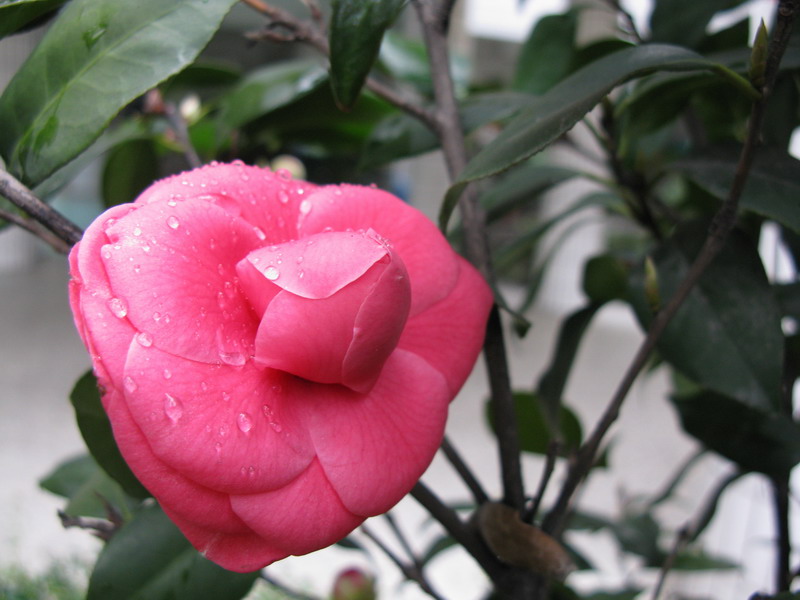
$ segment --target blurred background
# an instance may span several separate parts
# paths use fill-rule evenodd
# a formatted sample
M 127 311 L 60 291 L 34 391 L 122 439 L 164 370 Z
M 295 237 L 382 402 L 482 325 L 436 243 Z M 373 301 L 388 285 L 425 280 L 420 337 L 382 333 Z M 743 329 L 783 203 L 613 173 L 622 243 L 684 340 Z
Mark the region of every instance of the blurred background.
M 79 579 L 101 546 L 85 531 L 63 529 L 56 514 L 64 501 L 39 488 L 38 483 L 61 460 L 84 451 L 68 399 L 72 385 L 90 364 L 73 326 L 66 295 L 66 260 L 23 231 L 8 229 L 0 232 L 0 489 L 0 580 L 18 568 L 41 575 L 57 564 Z M 606 515 L 617 515 L 633 506 L 640 495 L 656 493 L 698 447 L 682 433 L 673 409 L 665 399 L 668 387 L 667 375 L 658 369 L 642 375 L 634 388 L 611 439 L 610 468 L 595 474 L 578 501 Z M 669 593 L 695 598 L 742 598 L 771 587 L 774 537 L 769 489 L 760 477 L 744 477 L 726 497 L 704 539 L 710 554 L 746 560 L 739 569 L 692 575 L 672 575 L 669 581 Z M 580 280 L 583 261 L 603 247 L 608 234 L 598 220 L 567 240 L 547 272 L 539 299 L 528 315 L 534 326 L 525 338 L 508 336 L 513 380 L 521 386 L 534 382 L 548 362 L 560 318 L 582 304 Z M 454 50 L 464 57 L 471 79 L 511 77 L 513 58 L 537 18 L 567 9 L 569 0 L 466 0 L 458 5 L 454 27 Z M 587 430 L 595 422 L 642 338 L 630 309 L 620 304 L 604 309 L 581 346 L 574 375 L 565 394 Z M 275 578 L 323 594 L 338 571 L 353 564 L 380 574 L 382 598 L 427 598 L 414 584 L 404 584 L 390 562 L 335 547 L 306 557 L 288 559 L 268 569 Z M 482 363 L 452 406 L 447 434 L 493 494 L 500 489 L 494 442 L 482 416 L 487 387 Z M 448 183 L 440 155 L 432 154 L 400 162 L 385 178 L 414 205 L 433 217 Z M 620 587 L 636 578 L 656 578 L 619 554 L 607 534 L 580 533 L 569 539 L 601 565 L 600 571 L 572 575 L 581 587 Z M 660 508 L 660 516 L 678 530 L 729 465 L 709 455 L 694 468 L 674 501 Z M 431 571 L 431 580 L 460 600 L 479 599 L 488 586 L 467 555 L 457 550 L 441 554 Z M 101 210 L 98 162 L 91 164 L 53 202 L 83 227 Z M 41 30 L 0 40 L 0 90 L 39 40 Z M 241 32 L 255 27 L 255 14 L 240 6 L 235 9 L 209 52 L 223 58 L 227 52 L 242 53 Z M 423 479 L 449 501 L 465 501 L 469 495 L 448 465 L 438 456 Z M 406 498 L 396 510 L 415 543 L 423 548 L 437 533 L 415 501 Z M 770 17 L 774 1 L 756 1 L 721 16 L 711 27 L 721 27 L 742 17 L 742 10 L 752 15 L 752 25 Z M 580 35 L 590 39 L 611 25 L 605 11 L 582 11 Z M 568 183 L 554 189 L 543 213 L 585 193 L 586 183 Z M 764 261 L 780 277 L 792 276 L 775 245 L 765 235 Z M 645 31 L 651 4 L 646 0 L 622 1 L 640 29 Z M 526 485 L 532 490 L 541 474 L 542 460 L 525 456 Z M 254 65 L 271 58 L 269 51 L 253 46 L 245 51 Z M 576 154 L 553 155 L 555 163 L 583 160 Z M 572 224 L 567 221 L 549 235 L 553 239 Z M 386 524 L 375 518 L 369 525 L 381 531 Z M 511 286 L 505 291 L 511 298 L 522 293 Z

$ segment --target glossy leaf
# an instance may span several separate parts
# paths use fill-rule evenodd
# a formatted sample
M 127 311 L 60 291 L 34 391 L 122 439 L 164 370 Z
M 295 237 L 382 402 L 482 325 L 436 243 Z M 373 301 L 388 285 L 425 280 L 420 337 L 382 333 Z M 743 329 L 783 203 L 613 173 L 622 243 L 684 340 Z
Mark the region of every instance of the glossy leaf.
M 785 475 L 800 461 L 800 426 L 788 417 L 777 411 L 767 411 L 742 404 L 737 400 L 712 392 L 701 392 L 690 396 L 674 397 L 673 401 L 678 411 L 683 428 L 707 447 L 731 460 L 744 470 L 761 472 L 770 475 Z
M 578 11 L 572 10 L 562 14 L 545 16 L 539 20 L 521 49 L 513 82 L 513 88 L 518 91 L 534 94 L 542 94 L 568 75 L 572 67 L 576 52 L 575 43 L 578 21 Z
M 672 43 L 695 47 L 703 40 L 708 23 L 716 13 L 742 4 L 746 0 L 659 0 L 654 6 L 650 21 L 652 39 L 659 42 Z
M 581 174 L 580 172 L 566 168 L 547 165 L 530 164 L 521 166 L 511 171 L 502 178 L 492 184 L 480 197 L 480 201 L 487 213 L 487 219 L 491 222 L 517 209 L 524 207 L 533 208 L 543 192 L 547 191 L 555 186 Z
M 90 455 L 81 455 L 62 462 L 50 473 L 40 480 L 39 485 L 44 489 L 54 494 L 67 498 L 73 496 L 92 475 L 99 466 Z
M 715 63 L 685 48 L 655 44 L 628 48 L 603 57 L 574 73 L 543 95 L 534 99 L 508 123 L 499 136 L 479 152 L 470 162 L 447 193 L 439 218 L 440 227 L 444 230 L 463 189 L 468 182 L 494 175 L 534 155 L 571 128 L 608 93 L 623 82 L 658 71 L 675 71 L 712 70 L 718 67 Z
M 117 481 L 126 493 L 137 498 L 144 498 L 150 495 L 134 475 L 122 457 L 114 439 L 110 423 L 102 405 L 95 377 L 91 372 L 87 372 L 77 382 L 70 395 L 70 400 L 75 411 L 77 423 L 87 447 L 95 460 L 113 479 Z
M 0 38 L 17 32 L 35 23 L 38 19 L 59 8 L 67 0 L 0 0 Z
M 796 232 L 800 231 L 800 162 L 787 153 L 774 149 L 763 148 L 758 151 L 740 201 L 742 207 L 774 220 L 792 229 Z M 738 161 L 738 153 L 725 149 L 716 149 L 699 156 L 695 156 L 688 160 L 676 162 L 672 166 L 681 172 L 717 198 L 724 199 L 728 194 Z
M 16 75 L 0 98 L 0 152 L 12 173 L 29 185 L 35 185 L 76 156 L 96 139 L 115 114 L 132 100 L 193 61 L 212 36 L 235 0 L 146 0 L 120 3 L 116 0 L 74 0 L 65 7 L 42 41 Z
M 564 456 L 579 446 L 582 440 L 582 430 L 579 420 L 573 411 L 562 405 L 559 414 L 559 431 L 554 434 L 551 425 L 552 421 L 546 417 L 541 399 L 538 395 L 525 392 L 514 392 L 514 398 L 521 449 L 525 452 L 543 455 L 547 455 L 550 450 L 550 442 L 557 441 L 561 443 L 560 455 Z M 485 414 L 490 427 L 494 428 L 492 412 L 487 400 Z
M 354 104 L 369 73 L 378 57 L 384 33 L 392 24 L 405 4 L 406 0 L 333 0 L 330 27 L 330 48 L 331 82 L 337 104 L 344 110 L 349 110 Z
M 603 254 L 591 258 L 585 263 L 582 284 L 583 291 L 592 303 L 600 304 L 614 300 L 626 298 L 628 290 L 628 268 L 619 258 L 610 254 Z
M 706 271 L 665 331 L 657 346 L 660 355 L 682 373 L 702 386 L 715 390 L 753 408 L 770 411 L 779 405 L 783 339 L 780 323 L 780 312 L 764 273 L 759 257 L 751 241 L 742 234 L 735 233 Z M 707 227 L 695 223 L 680 230 L 653 254 L 660 296 L 664 303 L 668 302 L 687 272 L 707 234 Z M 641 278 L 637 278 L 633 295 L 634 309 L 646 328 L 653 319 L 643 293 Z
M 102 550 L 89 581 L 87 600 L 189 600 L 200 598 L 212 598 L 216 600 L 238 600 L 246 595 L 258 576 L 258 572 L 244 574 L 227 571 L 204 558 L 194 549 L 157 505 L 141 508 L 133 519 L 120 529 Z
M 317 89 L 327 80 L 327 71 L 315 61 L 303 60 L 296 60 L 263 67 L 249 73 L 227 94 L 219 100 L 220 120 L 226 127 L 234 129 L 300 99 Z

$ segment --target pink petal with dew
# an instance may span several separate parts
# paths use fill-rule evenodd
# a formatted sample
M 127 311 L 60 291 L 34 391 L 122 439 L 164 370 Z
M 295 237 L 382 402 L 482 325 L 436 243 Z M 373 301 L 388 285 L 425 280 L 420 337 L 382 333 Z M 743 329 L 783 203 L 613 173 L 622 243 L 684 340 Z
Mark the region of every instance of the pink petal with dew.
M 416 355 L 397 349 L 387 361 L 375 387 L 365 396 L 340 387 L 319 385 L 295 379 L 292 391 L 295 399 L 286 409 L 297 411 L 310 433 L 322 468 L 345 507 L 356 515 L 371 516 L 384 512 L 393 506 L 411 489 L 430 463 L 442 439 L 448 406 L 451 396 L 443 377 Z
M 487 318 L 493 302 L 493 297 L 489 287 L 477 271 L 463 259 L 459 258 L 461 265 L 458 282 L 448 297 L 409 319 L 397 347 L 414 353 L 422 358 L 445 377 L 453 396 L 457 393 L 472 370 L 483 343 Z
M 244 573 L 258 570 L 276 561 L 288 557 L 290 552 L 275 547 L 270 542 L 250 531 L 245 533 L 236 534 L 222 533 L 216 530 L 201 527 L 182 519 L 180 515 L 162 507 L 171 520 L 175 523 L 190 542 L 202 555 L 224 568 L 231 571 Z
M 231 504 L 234 511 L 245 523 L 266 540 L 278 547 L 285 548 L 293 555 L 301 555 L 323 548 L 341 539 L 363 522 L 364 518 L 355 515 L 346 509 L 331 486 L 318 462 L 314 461 L 303 474 L 288 485 L 273 492 L 248 495 L 232 495 Z
M 271 243 L 278 243 L 296 238 L 299 207 L 304 198 L 317 187 L 305 181 L 295 180 L 286 172 L 273 172 L 268 169 L 245 165 L 238 160 L 230 164 L 214 163 L 161 180 L 149 188 L 137 199 L 137 203 L 147 204 L 153 202 L 201 199 L 217 204 L 233 215 L 239 216 L 258 229 L 259 235 Z
M 306 469 L 315 454 L 303 423 L 284 409 L 284 404 L 295 400 L 284 395 L 282 386 L 285 376 L 273 371 L 257 369 L 250 364 L 240 367 L 193 362 L 135 342 L 131 345 L 125 369 L 126 377 L 135 384 L 125 389 L 126 401 L 132 416 L 147 440 L 152 453 L 166 464 L 194 482 L 214 490 L 229 493 L 251 493 L 272 490 L 286 484 Z
M 336 231 L 372 229 L 388 240 L 394 250 L 401 258 L 408 272 L 411 288 L 411 315 L 416 314 L 446 296 L 455 283 L 458 273 L 457 256 L 445 238 L 424 214 L 387 192 L 374 188 L 348 185 L 320 187 L 306 198 L 299 231 L 300 236 L 304 237 L 331 228 Z
M 128 317 L 138 330 L 148 335 L 154 346 L 189 359 L 211 363 L 243 364 L 252 353 L 252 346 L 258 322 L 249 305 L 239 289 L 235 269 L 235 264 L 261 243 L 250 225 L 208 202 L 194 200 L 170 205 L 164 202 L 146 204 L 118 221 L 108 229 L 109 243 L 103 247 L 102 255 L 113 294 L 125 302 Z
M 70 302 L 76 327 L 91 356 L 95 370 L 103 385 L 111 385 L 119 387 L 123 385 L 123 370 L 127 349 L 137 332 L 127 318 L 127 306 L 123 299 L 114 296 L 110 289 L 107 275 L 101 259 L 103 248 L 109 242 L 104 229 L 132 210 L 130 206 L 116 206 L 100 216 L 85 232 L 82 241 L 75 245 L 69 255 L 70 271 L 72 278 L 69 284 Z
M 183 522 L 190 522 L 197 526 L 229 534 L 246 534 L 249 530 L 231 509 L 228 495 L 208 489 L 190 480 L 165 464 L 154 455 L 146 439 L 131 415 L 119 392 L 112 390 L 108 390 L 104 401 L 118 446 L 125 460 L 139 480 L 154 496 L 166 510 L 173 514 L 179 514 Z

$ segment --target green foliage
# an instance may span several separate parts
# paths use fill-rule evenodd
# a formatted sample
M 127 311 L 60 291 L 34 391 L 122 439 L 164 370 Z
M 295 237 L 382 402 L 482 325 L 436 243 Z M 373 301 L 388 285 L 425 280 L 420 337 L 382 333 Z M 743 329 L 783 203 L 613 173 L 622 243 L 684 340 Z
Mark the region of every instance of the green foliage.
M 122 600 L 194 600 L 198 598 L 213 598 L 217 600 L 237 600 L 248 593 L 259 573 L 240 574 L 227 571 L 204 558 L 194 549 L 158 506 L 147 506 L 139 509 L 134 518 L 117 532 L 101 553 L 90 579 L 87 600 L 104 600 L 111 598 Z
M 68 564 L 54 563 L 44 573 L 37 575 L 30 574 L 21 567 L 3 565 L 0 569 L 0 597 L 4 600 L 84 600 L 85 596 L 84 590 L 71 574 Z
M 62 5 L 67 0 L 4 0 L 0 5 L 0 38 L 23 31 L 27 28 L 35 26 L 48 17 Z

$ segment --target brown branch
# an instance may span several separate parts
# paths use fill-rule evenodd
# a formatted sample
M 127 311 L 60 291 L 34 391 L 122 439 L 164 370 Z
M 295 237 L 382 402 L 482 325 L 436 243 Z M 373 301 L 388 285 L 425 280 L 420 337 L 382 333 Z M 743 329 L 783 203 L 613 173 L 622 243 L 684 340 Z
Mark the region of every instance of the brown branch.
M 71 246 L 78 242 L 82 236 L 82 230 L 57 211 L 38 198 L 24 185 L 5 170 L 0 169 L 0 194 L 31 217 L 35 221 L 41 224 L 58 238 Z M 27 230 L 37 235 L 39 234 L 26 226 Z
M 25 218 L 13 212 L 0 208 L 0 219 L 3 219 L 25 230 L 44 241 L 56 251 L 63 254 L 69 253 L 71 245 L 65 242 L 46 229 L 40 224 Z
M 448 460 L 459 475 L 464 483 L 470 490 L 476 503 L 480 505 L 488 501 L 489 497 L 476 477 L 457 451 L 452 445 L 446 435 L 441 444 L 441 449 Z
M 765 82 L 761 96 L 752 106 L 747 132 L 733 181 L 727 197 L 715 216 L 704 244 L 677 290 L 663 310 L 658 313 L 651 326 L 646 337 L 618 386 L 609 404 L 592 433 L 580 450 L 570 467 L 558 498 L 543 523 L 543 530 L 559 536 L 565 523 L 570 502 L 575 491 L 594 464 L 601 443 L 612 424 L 616 421 L 623 403 L 634 382 L 646 364 L 666 328 L 704 272 L 724 246 L 728 236 L 735 226 L 740 198 L 750 171 L 758 143 L 767 100 L 770 95 L 781 58 L 787 46 L 797 7 L 797 0 L 781 0 L 778 11 L 778 19 L 770 45 Z

